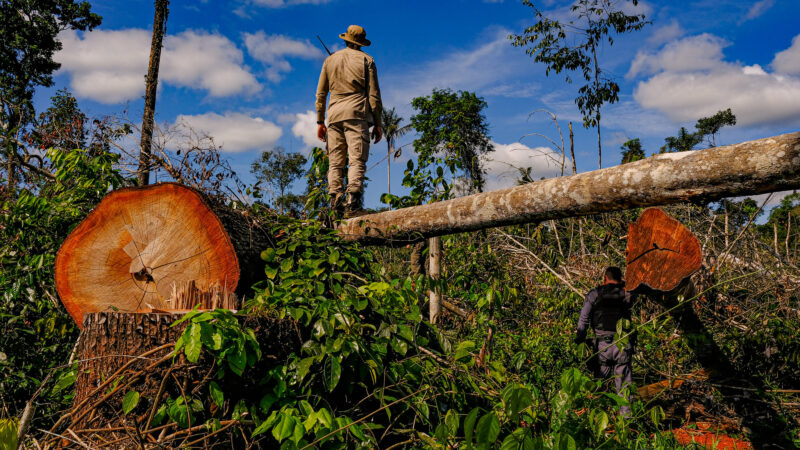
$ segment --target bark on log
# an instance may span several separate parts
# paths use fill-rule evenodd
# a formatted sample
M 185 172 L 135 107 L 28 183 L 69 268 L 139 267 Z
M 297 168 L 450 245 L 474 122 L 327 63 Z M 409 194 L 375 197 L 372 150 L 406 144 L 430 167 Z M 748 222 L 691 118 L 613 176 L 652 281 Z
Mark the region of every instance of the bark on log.
M 146 419 L 152 407 L 165 397 L 178 398 L 184 386 L 174 380 L 188 380 L 193 391 L 205 389 L 197 387 L 215 378 L 208 376 L 217 370 L 204 356 L 195 364 L 188 364 L 180 357 L 174 362 L 170 355 L 174 347 L 165 345 L 174 343 L 186 327 L 186 322 L 172 326 L 183 314 L 148 314 L 109 312 L 86 313 L 76 351 L 78 367 L 76 374 L 74 404 L 71 428 L 79 433 L 86 428 L 105 428 L 126 425 L 124 417 L 118 417 L 122 398 L 128 390 L 136 390 L 142 397 L 136 411 Z M 230 395 L 231 406 L 240 398 L 247 397 L 249 387 L 259 382 L 264 373 L 285 359 L 290 353 L 299 351 L 302 340 L 295 322 L 289 319 L 243 316 L 238 318 L 242 326 L 253 329 L 262 352 L 262 358 L 250 372 L 257 375 L 252 381 L 248 376 L 226 378 L 226 395 Z M 114 394 L 104 401 L 99 401 L 114 389 L 106 387 L 98 391 L 98 387 L 113 377 L 125 376 L 119 382 L 111 381 L 108 386 L 120 386 L 131 382 L 130 387 Z M 139 372 L 138 378 L 131 377 Z M 90 407 L 99 402 L 95 408 Z
M 565 177 L 548 179 L 510 188 L 463 197 L 443 202 L 367 215 L 343 221 L 338 229 L 348 239 L 373 244 L 394 245 L 417 241 L 430 237 L 507 225 L 594 214 L 637 207 L 661 205 L 690 201 L 709 201 L 721 198 L 800 188 L 800 132 L 698 151 L 662 154 L 624 165 Z
M 175 286 L 180 287 L 192 281 L 201 288 L 218 284 L 230 292 L 245 293 L 263 273 L 259 253 L 273 244 L 265 228 L 245 215 L 232 210 L 192 189 L 174 182 L 148 186 L 120 189 L 107 195 L 101 202 L 73 231 L 64 242 L 57 255 L 55 265 L 56 288 L 67 310 L 79 326 L 83 323 L 83 314 L 90 312 L 115 310 L 132 312 L 146 308 L 170 309 L 165 300 L 170 298 Z

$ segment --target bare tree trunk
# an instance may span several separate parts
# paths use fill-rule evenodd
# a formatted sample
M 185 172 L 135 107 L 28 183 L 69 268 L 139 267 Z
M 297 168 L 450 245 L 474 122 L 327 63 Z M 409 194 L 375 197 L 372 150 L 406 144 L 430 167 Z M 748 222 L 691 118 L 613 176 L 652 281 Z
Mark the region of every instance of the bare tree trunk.
M 431 278 L 438 281 L 440 279 L 441 269 L 441 237 L 433 237 L 429 239 L 429 272 Z M 441 306 L 440 302 L 441 298 L 441 292 L 438 286 L 432 289 L 429 293 L 429 315 L 430 323 L 435 324 L 438 320 L 440 314 Z
M 7 155 L 7 196 L 11 196 L 17 182 L 15 176 L 16 169 L 14 159 L 15 161 L 15 154 L 16 150 L 13 144 L 7 149 L 8 154 Z
M 725 248 L 729 248 L 729 212 L 727 208 L 728 207 L 725 207 L 724 226 L 724 232 Z
M 424 205 L 365 215 L 340 222 L 339 229 L 347 239 L 386 245 L 398 245 L 431 237 L 508 225 L 590 215 L 639 207 L 698 201 L 713 201 L 721 198 L 787 190 L 800 187 L 800 133 L 793 133 L 764 139 L 699 151 L 661 154 L 624 165 L 563 177 L 551 178 L 513 187 Z
M 152 139 L 159 69 L 163 37 L 166 30 L 169 0 L 156 0 L 152 42 L 148 72 L 146 79 L 145 104 L 142 126 L 141 145 L 139 159 L 138 177 L 139 185 L 149 185 L 149 179 Z
M 785 242 L 786 258 L 789 259 L 790 251 L 789 244 L 791 228 L 791 212 L 789 212 L 787 218 L 787 224 Z
M 570 151 L 572 162 L 572 167 L 573 175 L 577 174 L 577 170 L 574 149 L 574 137 L 572 125 L 572 122 L 569 122 L 569 127 L 570 147 Z
M 551 220 L 550 223 L 555 235 L 556 240 L 558 249 L 561 256 L 563 257 L 564 255 L 562 248 L 558 231 L 556 222 L 553 220 Z
M 387 142 L 388 151 L 387 156 L 387 192 L 390 196 L 391 194 L 391 172 L 390 167 L 392 151 L 392 145 Z M 390 203 L 389 208 L 391 211 L 391 205 Z
M 597 105 L 596 114 L 596 121 L 598 144 L 598 169 L 602 169 L 602 151 L 601 138 L 600 117 L 601 119 L 600 110 L 600 105 Z M 599 92 L 599 76 L 600 70 L 597 58 L 596 47 L 592 45 L 592 51 L 594 63 L 594 75 L 595 93 Z
M 777 221 L 773 223 L 773 241 L 774 247 L 776 254 L 780 255 L 780 250 L 778 244 L 778 234 Z

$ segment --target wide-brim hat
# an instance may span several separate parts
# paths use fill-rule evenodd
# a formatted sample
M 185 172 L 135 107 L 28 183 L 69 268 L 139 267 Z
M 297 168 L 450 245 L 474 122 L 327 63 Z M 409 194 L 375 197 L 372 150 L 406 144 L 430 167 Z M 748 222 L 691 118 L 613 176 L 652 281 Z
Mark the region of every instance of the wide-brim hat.
M 345 33 L 340 34 L 339 36 L 342 40 L 361 46 L 368 46 L 372 43 L 366 37 L 366 33 L 363 27 L 356 25 L 350 25 Z

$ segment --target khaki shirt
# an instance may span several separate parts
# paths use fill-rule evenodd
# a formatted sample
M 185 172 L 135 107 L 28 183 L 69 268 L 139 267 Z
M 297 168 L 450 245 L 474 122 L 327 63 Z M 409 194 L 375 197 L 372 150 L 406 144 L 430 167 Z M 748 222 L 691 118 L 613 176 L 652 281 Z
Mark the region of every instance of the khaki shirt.
M 324 122 L 326 101 L 329 91 L 331 96 L 327 111 L 329 124 L 351 119 L 366 120 L 371 124 L 382 127 L 381 118 L 382 105 L 376 67 L 372 57 L 360 50 L 346 48 L 332 54 L 324 61 L 319 80 L 316 96 L 317 122 Z

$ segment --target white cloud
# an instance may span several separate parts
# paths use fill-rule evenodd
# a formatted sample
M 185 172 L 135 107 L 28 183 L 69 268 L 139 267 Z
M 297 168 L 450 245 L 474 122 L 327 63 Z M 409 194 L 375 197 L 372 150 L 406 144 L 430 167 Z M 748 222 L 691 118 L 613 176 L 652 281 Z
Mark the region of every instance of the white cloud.
M 764 14 L 768 10 L 775 4 L 775 0 L 762 0 L 753 4 L 749 9 L 743 18 L 740 23 L 757 18 Z
M 318 126 L 316 122 L 316 112 L 311 110 L 307 111 L 307 112 L 294 114 L 295 122 L 292 127 L 292 132 L 295 137 L 301 138 L 303 142 L 308 148 L 317 147 L 324 145 L 317 137 L 317 130 Z
M 729 45 L 725 40 L 707 33 L 690 37 L 667 44 L 664 48 L 655 53 L 645 52 L 638 52 L 626 76 L 631 77 L 641 74 L 653 74 L 661 71 L 680 72 L 693 72 L 717 67 L 721 61 L 723 56 L 722 49 Z
M 650 45 L 659 46 L 663 44 L 674 40 L 680 37 L 684 34 L 684 30 L 676 20 L 673 20 L 672 22 L 666 25 L 656 28 L 648 38 L 647 41 Z
M 281 80 L 284 73 L 291 71 L 291 66 L 287 58 L 296 58 L 314 60 L 322 60 L 324 56 L 321 50 L 307 40 L 298 40 L 282 35 L 268 35 L 262 31 L 254 33 L 244 33 L 245 43 L 249 54 L 257 60 L 262 62 L 266 67 L 266 76 L 270 81 L 277 82 Z
M 787 49 L 776 54 L 771 64 L 772 68 L 779 73 L 791 75 L 800 75 L 800 35 L 798 35 L 793 38 L 791 46 Z
M 683 39 L 667 45 L 659 52 L 652 54 L 639 53 L 632 65 L 628 75 L 653 74 L 650 78 L 639 82 L 634 91 L 634 98 L 642 107 L 656 109 L 675 121 L 689 121 L 712 115 L 720 110 L 731 108 L 736 116 L 738 124 L 743 126 L 786 122 L 800 117 L 800 78 L 780 73 L 769 73 L 757 65 L 748 66 L 724 61 L 722 50 L 727 44 L 723 39 L 706 34 Z M 791 48 L 772 64 L 791 73 L 794 54 Z
M 486 191 L 515 186 L 520 176 L 518 168 L 532 167 L 531 174 L 534 180 L 538 180 L 543 177 L 549 178 L 561 175 L 561 165 L 562 155 L 549 147 L 538 147 L 532 148 L 522 143 L 502 144 L 492 141 L 495 151 L 483 156 L 483 166 L 487 171 Z M 571 163 L 568 157 L 565 161 L 565 174 L 571 173 Z
M 176 123 L 182 123 L 198 132 L 203 132 L 213 137 L 216 144 L 222 146 L 221 151 L 232 152 L 240 152 L 250 150 L 265 150 L 273 147 L 282 134 L 281 128 L 275 124 L 258 117 L 253 117 L 245 114 L 228 112 L 223 115 L 215 113 L 208 113 L 197 115 L 179 115 L 176 119 Z
M 144 77 L 147 71 L 152 34 L 148 31 L 140 29 L 111 30 L 96 30 L 79 36 L 75 31 L 64 31 L 59 36 L 64 48 L 56 54 L 55 60 L 62 64 L 61 70 L 69 74 L 71 87 L 76 95 L 109 104 L 132 99 L 144 93 Z M 188 30 L 176 35 L 165 36 L 160 66 L 159 83 L 206 90 L 211 97 L 218 97 L 257 92 L 261 87 L 255 78 L 243 64 L 243 54 L 232 42 L 222 35 L 200 31 Z

